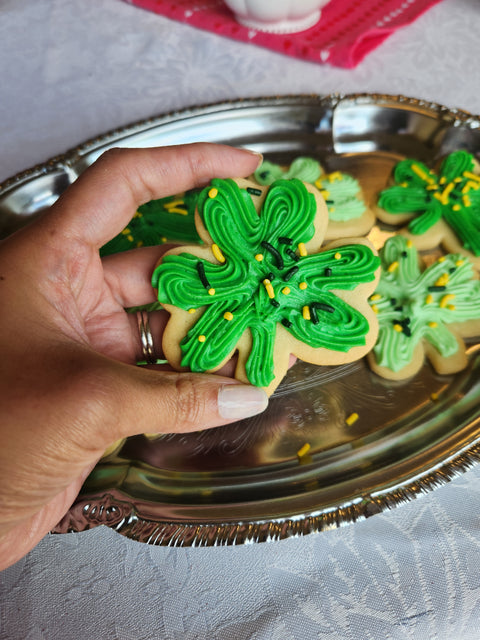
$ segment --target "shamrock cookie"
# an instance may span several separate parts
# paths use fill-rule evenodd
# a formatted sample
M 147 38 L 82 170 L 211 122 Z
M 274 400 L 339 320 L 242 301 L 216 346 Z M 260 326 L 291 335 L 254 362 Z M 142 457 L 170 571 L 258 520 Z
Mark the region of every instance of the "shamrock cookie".
M 133 218 L 125 229 L 108 243 L 102 247 L 100 252 L 102 256 L 121 252 L 143 246 L 154 246 L 170 241 L 183 243 L 200 242 L 195 226 L 194 217 L 199 190 L 195 189 L 173 196 L 150 201 L 139 207 Z
M 441 374 L 450 374 L 462 369 L 468 364 L 463 338 L 480 335 L 480 281 L 470 261 L 460 254 L 449 254 L 440 258 L 430 266 L 422 270 L 416 249 L 408 238 L 398 235 L 389 238 L 380 252 L 382 271 L 380 281 L 376 291 L 370 298 L 370 303 L 379 320 L 379 336 L 373 349 L 367 356 L 372 369 L 381 376 L 389 379 L 400 380 L 413 376 L 419 371 L 427 357 L 436 371 Z
M 253 176 L 260 185 L 268 185 L 278 178 L 288 179 L 295 178 L 314 185 L 319 189 L 327 205 L 329 218 L 329 222 L 325 236 L 325 240 L 330 240 L 352 236 L 360 236 L 368 234 L 375 222 L 375 217 L 372 211 L 366 205 L 359 182 L 351 175 L 339 171 L 325 173 L 319 162 L 309 157 L 298 157 L 286 168 L 265 160 Z
M 421 162 L 411 159 L 405 159 L 397 164 L 393 173 L 393 184 L 380 193 L 376 214 L 384 222 L 395 225 L 409 223 L 401 232 L 412 241 L 419 250 L 430 249 L 442 245 L 447 252 L 460 253 L 469 257 L 476 267 L 480 266 L 480 165 L 470 153 L 462 150 L 449 154 L 442 162 L 437 173 Z
M 163 336 L 163 352 L 174 368 L 200 372 L 217 370 L 237 352 L 238 358 L 235 377 L 273 392 L 287 371 L 290 353 L 307 362 L 328 365 L 346 363 L 360 358 L 372 348 L 377 334 L 376 316 L 368 302 L 368 296 L 374 291 L 379 275 L 379 260 L 367 239 L 321 248 L 328 221 L 326 206 L 317 189 L 296 179 L 275 181 L 270 188 L 261 188 L 253 181 L 216 179 L 199 194 L 196 216 L 197 230 L 205 246 L 178 247 L 165 254 L 153 273 L 152 284 L 157 289 L 159 301 L 171 315 Z

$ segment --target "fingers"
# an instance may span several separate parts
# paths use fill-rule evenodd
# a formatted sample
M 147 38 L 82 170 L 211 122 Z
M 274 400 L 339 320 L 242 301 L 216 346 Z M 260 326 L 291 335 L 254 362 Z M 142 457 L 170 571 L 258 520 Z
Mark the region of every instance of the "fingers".
M 252 152 L 225 146 L 206 143 L 146 149 L 113 149 L 108 151 L 83 173 L 55 204 L 44 222 L 53 224 L 68 236 L 77 238 L 99 248 L 120 232 L 128 223 L 139 206 L 148 201 L 177 193 L 206 184 L 214 177 L 222 178 L 247 176 L 255 170 L 261 160 L 260 156 Z
M 103 259 L 104 277 L 119 304 L 125 308 L 149 304 L 157 300 L 151 281 L 152 274 L 158 260 L 172 245 L 162 245 L 157 247 L 147 247 L 108 256 Z
M 127 391 L 122 392 L 121 376 L 116 376 L 116 415 L 122 418 L 113 422 L 115 432 L 104 433 L 105 446 L 117 439 L 143 433 L 184 433 L 219 426 L 263 412 L 268 404 L 268 397 L 262 389 L 249 385 L 240 384 L 230 379 L 215 375 L 155 371 L 123 365 L 122 377 Z M 112 428 L 112 421 L 106 423 Z

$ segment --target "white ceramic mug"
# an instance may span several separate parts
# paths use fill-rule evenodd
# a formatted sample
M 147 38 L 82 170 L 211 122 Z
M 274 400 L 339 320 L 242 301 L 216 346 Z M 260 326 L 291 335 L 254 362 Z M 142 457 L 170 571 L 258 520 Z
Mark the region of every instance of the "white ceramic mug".
M 234 12 L 237 21 L 250 28 L 277 33 L 289 33 L 303 31 L 313 26 L 320 19 L 321 9 L 330 0 L 224 0 L 225 4 Z

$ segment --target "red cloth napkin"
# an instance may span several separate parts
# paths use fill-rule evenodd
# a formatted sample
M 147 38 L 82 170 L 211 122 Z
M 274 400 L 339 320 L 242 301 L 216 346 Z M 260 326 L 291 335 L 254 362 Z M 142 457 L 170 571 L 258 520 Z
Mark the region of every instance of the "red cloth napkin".
M 292 34 L 273 34 L 259 31 L 245 27 L 236 22 L 231 11 L 219 0 L 125 0 L 129 3 L 165 16 L 217 34 L 271 49 L 293 57 L 340 67 L 353 68 L 371 51 L 381 44 L 386 38 L 398 29 L 411 23 L 424 12 L 441 0 L 331 0 L 322 10 L 321 20 L 315 26 L 303 32 Z

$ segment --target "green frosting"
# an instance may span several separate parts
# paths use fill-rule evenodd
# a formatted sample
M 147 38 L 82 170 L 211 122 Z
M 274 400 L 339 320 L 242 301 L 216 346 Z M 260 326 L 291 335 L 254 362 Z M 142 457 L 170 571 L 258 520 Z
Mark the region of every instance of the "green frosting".
M 140 207 L 128 225 L 122 232 L 101 248 L 100 254 L 103 256 L 143 246 L 155 246 L 169 241 L 182 243 L 201 242 L 195 227 L 194 216 L 199 190 L 191 190 L 181 194 L 151 201 Z
M 254 175 L 257 182 L 264 186 L 268 186 L 278 179 L 290 179 L 295 178 L 304 182 L 313 184 L 322 175 L 322 169 L 318 161 L 308 157 L 297 157 L 290 165 L 288 169 L 284 170 L 281 166 L 266 160 L 261 165 L 256 171 Z
M 397 164 L 394 171 L 394 185 L 382 191 L 377 204 L 387 212 L 394 214 L 410 214 L 414 216 L 408 226 L 409 231 L 417 236 L 423 234 L 442 218 L 452 229 L 464 247 L 476 256 L 480 256 L 480 177 L 474 173 L 475 163 L 472 154 L 462 150 L 450 154 L 443 161 L 438 174 L 429 169 L 424 163 L 411 159 L 406 159 Z
M 307 256 L 303 246 L 314 236 L 315 199 L 302 182 L 296 179 L 275 181 L 268 191 L 261 210 L 257 213 L 250 194 L 231 180 L 216 180 L 199 194 L 198 207 L 201 218 L 214 243 L 212 249 L 220 249 L 220 260 L 213 263 L 186 252 L 166 256 L 153 274 L 152 283 L 157 290 L 160 303 L 172 305 L 186 310 L 197 309 L 198 318 L 181 343 L 182 365 L 198 372 L 216 369 L 233 353 L 242 334 L 249 328 L 252 339 L 251 350 L 246 363 L 246 374 L 251 383 L 258 386 L 268 386 L 274 378 L 273 354 L 277 323 L 281 323 L 295 338 L 313 347 L 345 352 L 356 346 L 364 345 L 369 326 L 365 316 L 334 294 L 338 290 L 354 290 L 359 284 L 373 281 L 380 261 L 366 245 L 353 244 Z
M 370 303 L 378 318 L 379 324 L 379 335 L 373 350 L 377 364 L 396 372 L 408 365 L 419 342 L 424 339 L 430 342 L 444 358 L 455 354 L 458 349 L 457 340 L 449 329 L 449 324 L 480 318 L 480 281 L 474 278 L 474 269 L 467 258 L 454 254 L 445 255 L 423 271 L 420 270 L 417 251 L 405 237 L 399 235 L 388 239 L 380 253 L 382 268 L 381 277 L 375 293 L 370 297 Z
M 297 157 L 285 171 L 281 166 L 265 160 L 253 176 L 262 185 L 270 185 L 279 178 L 288 179 L 295 178 L 314 185 L 322 192 L 327 205 L 330 221 L 345 222 L 362 216 L 366 209 L 366 205 L 361 197 L 360 185 L 356 179 L 349 175 L 339 171 L 328 174 L 324 174 L 320 163 L 312 158 L 306 157 Z

